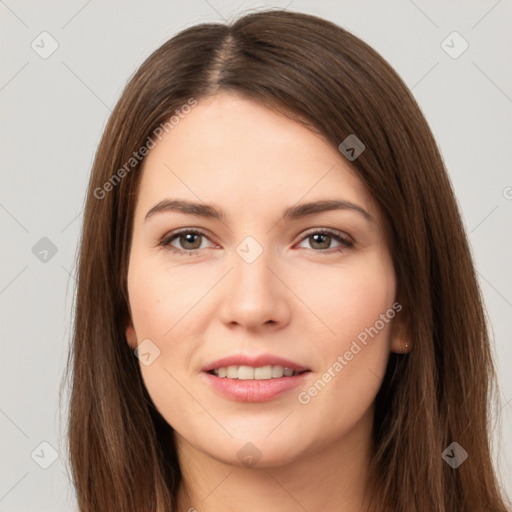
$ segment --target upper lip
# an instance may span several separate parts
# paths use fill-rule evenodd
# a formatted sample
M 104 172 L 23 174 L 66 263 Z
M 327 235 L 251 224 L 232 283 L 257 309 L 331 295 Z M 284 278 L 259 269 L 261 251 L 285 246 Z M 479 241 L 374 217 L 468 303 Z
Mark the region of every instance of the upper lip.
M 237 355 L 232 355 L 218 359 L 207 364 L 202 370 L 206 372 L 223 367 L 234 366 L 242 366 L 261 367 L 271 365 L 278 365 L 292 369 L 297 373 L 298 373 L 309 369 L 288 359 L 279 356 L 268 354 L 257 355 L 259 356 Z

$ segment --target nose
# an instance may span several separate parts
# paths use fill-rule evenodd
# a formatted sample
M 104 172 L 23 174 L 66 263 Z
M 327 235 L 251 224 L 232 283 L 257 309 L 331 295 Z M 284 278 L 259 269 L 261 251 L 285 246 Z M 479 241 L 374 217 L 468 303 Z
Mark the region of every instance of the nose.
M 281 329 L 289 323 L 291 315 L 290 306 L 290 299 L 293 294 L 285 284 L 286 280 L 281 274 L 278 263 L 269 250 L 265 250 L 254 261 L 248 262 L 238 254 L 233 255 L 233 268 L 226 278 L 226 282 L 222 290 L 222 295 L 219 313 L 221 319 L 224 324 L 232 327 L 236 325 L 252 331 L 264 330 L 265 331 Z

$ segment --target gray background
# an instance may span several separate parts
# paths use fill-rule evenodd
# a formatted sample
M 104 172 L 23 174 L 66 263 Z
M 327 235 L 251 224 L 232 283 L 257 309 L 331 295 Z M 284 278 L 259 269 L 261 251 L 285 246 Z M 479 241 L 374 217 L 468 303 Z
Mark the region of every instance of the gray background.
M 76 249 L 82 217 L 83 200 L 93 157 L 105 122 L 127 79 L 151 52 L 179 30 L 200 22 L 227 19 L 249 8 L 272 6 L 315 14 L 340 24 L 370 44 L 390 62 L 414 93 L 436 137 L 452 179 L 470 237 L 494 337 L 494 351 L 499 375 L 501 422 L 496 423 L 493 452 L 508 494 L 512 495 L 512 421 L 512 347 L 510 336 L 512 311 L 511 230 L 512 188 L 511 162 L 512 88 L 512 0 L 448 1 L 407 0 L 391 1 L 283 1 L 268 3 L 195 0 L 190 2 L 69 0 L 40 2 L 0 0 L 1 46 L 0 104 L 2 165 L 0 196 L 1 249 L 0 302 L 2 341 L 0 419 L 0 511 L 75 511 L 74 494 L 66 474 L 64 443 L 65 423 L 60 428 L 58 392 L 70 337 Z M 454 31 L 458 31 L 470 47 L 456 59 L 447 54 L 462 48 L 463 41 L 449 37 L 444 50 L 440 44 Z M 50 38 L 39 35 L 46 30 L 58 44 L 56 52 L 44 59 L 39 54 L 52 48 Z

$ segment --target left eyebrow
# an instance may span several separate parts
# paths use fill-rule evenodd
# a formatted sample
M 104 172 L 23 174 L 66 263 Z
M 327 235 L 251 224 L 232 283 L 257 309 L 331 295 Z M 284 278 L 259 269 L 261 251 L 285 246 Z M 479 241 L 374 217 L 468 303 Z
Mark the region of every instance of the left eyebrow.
M 314 202 L 305 203 L 286 208 L 283 214 L 283 219 L 296 219 L 311 215 L 328 211 L 339 210 L 352 210 L 361 214 L 367 221 L 376 222 L 375 218 L 362 207 L 346 200 L 322 200 Z
M 360 214 L 367 220 L 371 222 L 376 222 L 375 218 L 362 207 L 346 200 L 321 200 L 316 202 L 304 203 L 286 208 L 283 212 L 282 219 L 295 220 L 311 215 L 329 211 L 340 210 L 351 210 Z M 206 204 L 174 199 L 164 199 L 152 207 L 147 213 L 145 217 L 144 222 L 156 213 L 173 211 L 175 212 L 220 220 L 224 222 L 226 218 L 225 214 L 220 210 L 211 205 Z

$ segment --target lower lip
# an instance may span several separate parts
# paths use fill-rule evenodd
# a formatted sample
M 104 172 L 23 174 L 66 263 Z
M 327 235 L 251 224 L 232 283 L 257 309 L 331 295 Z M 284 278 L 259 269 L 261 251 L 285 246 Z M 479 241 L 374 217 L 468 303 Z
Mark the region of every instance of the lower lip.
M 261 380 L 244 380 L 218 377 L 207 372 L 202 372 L 208 383 L 218 392 L 224 396 L 236 401 L 247 402 L 262 402 L 271 400 L 285 392 L 290 390 L 304 383 L 306 376 L 311 372 L 306 372 L 290 377 L 285 377 Z

